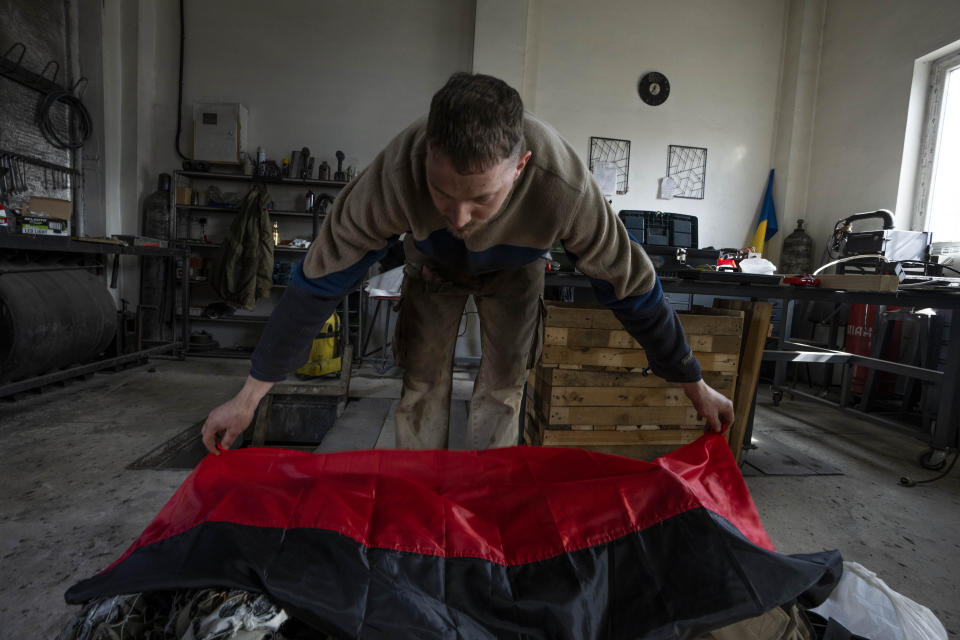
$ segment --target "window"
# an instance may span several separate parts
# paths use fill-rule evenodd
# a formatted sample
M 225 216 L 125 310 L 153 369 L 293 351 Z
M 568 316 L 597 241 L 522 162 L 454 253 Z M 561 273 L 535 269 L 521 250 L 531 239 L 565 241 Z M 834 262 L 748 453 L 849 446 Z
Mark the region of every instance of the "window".
M 920 168 L 920 183 L 917 213 L 923 230 L 932 232 L 934 242 L 960 243 L 960 156 L 960 53 L 953 53 L 933 63 L 931 70 L 931 81 L 928 112 L 925 127 Z

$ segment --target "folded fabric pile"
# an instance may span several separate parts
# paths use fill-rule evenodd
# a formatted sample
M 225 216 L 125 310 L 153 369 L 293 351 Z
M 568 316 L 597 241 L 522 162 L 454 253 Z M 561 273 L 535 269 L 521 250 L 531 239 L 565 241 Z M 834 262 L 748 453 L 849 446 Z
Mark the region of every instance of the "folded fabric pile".
M 67 602 L 79 604 L 117 595 L 212 587 L 261 593 L 303 625 L 338 638 L 692 638 L 795 602 L 814 607 L 825 599 L 841 576 L 838 552 L 788 556 L 775 553 L 727 443 L 718 434 L 710 434 L 651 463 L 576 449 L 521 447 L 483 451 L 362 451 L 322 455 L 272 449 L 232 450 L 204 459 L 133 545 L 107 569 L 67 590 Z

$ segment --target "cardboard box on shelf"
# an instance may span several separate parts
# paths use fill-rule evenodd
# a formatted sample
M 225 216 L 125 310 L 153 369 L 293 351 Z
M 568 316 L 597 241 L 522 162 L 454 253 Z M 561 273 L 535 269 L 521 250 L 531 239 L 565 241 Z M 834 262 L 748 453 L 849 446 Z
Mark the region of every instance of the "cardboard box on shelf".
M 27 205 L 23 209 L 20 216 L 21 232 L 25 234 L 59 236 L 70 236 L 70 222 L 72 215 L 72 202 L 67 200 L 39 197 L 34 196 L 29 198 Z
M 176 204 L 181 205 L 191 205 L 192 187 L 182 186 L 178 186 L 176 189 Z

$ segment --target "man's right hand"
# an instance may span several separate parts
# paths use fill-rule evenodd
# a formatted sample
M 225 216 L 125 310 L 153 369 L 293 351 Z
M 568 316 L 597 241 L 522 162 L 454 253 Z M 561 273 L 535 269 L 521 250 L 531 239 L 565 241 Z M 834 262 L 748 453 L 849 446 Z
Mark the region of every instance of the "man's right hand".
M 250 424 L 261 399 L 266 395 L 274 383 L 261 381 L 249 376 L 239 393 L 228 401 L 212 410 L 207 417 L 202 428 L 202 440 L 207 450 L 214 455 L 219 455 L 217 444 L 228 450 L 235 440 Z

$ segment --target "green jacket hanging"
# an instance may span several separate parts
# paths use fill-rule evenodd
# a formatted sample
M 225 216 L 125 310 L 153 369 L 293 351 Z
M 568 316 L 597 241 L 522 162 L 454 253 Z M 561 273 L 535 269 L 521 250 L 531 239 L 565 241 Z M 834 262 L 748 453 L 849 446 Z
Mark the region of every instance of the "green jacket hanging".
M 272 233 L 272 226 L 267 207 L 270 198 L 266 191 L 255 187 L 248 192 L 239 206 L 237 214 L 222 245 L 210 275 L 210 282 L 217 295 L 225 302 L 248 311 L 253 310 L 257 298 L 269 295 L 272 284 L 274 257 L 274 245 Z

